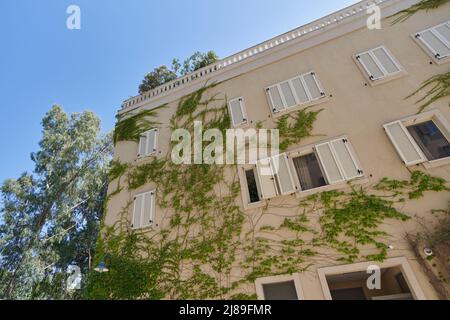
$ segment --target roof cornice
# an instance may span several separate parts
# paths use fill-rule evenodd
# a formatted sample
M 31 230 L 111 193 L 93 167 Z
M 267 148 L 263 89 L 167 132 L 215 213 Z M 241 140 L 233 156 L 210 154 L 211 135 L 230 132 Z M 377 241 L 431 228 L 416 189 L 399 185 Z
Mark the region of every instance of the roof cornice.
M 221 82 L 262 66 L 282 59 L 296 53 L 333 39 L 363 27 L 367 20 L 367 8 L 375 3 L 381 9 L 383 19 L 418 2 L 420 0 L 365 0 L 290 31 L 259 44 L 223 59 L 213 64 L 151 90 L 145 93 L 131 98 L 124 101 L 119 114 L 127 113 L 145 106 L 146 109 L 151 109 L 160 105 L 174 101 L 202 87 L 207 83 Z

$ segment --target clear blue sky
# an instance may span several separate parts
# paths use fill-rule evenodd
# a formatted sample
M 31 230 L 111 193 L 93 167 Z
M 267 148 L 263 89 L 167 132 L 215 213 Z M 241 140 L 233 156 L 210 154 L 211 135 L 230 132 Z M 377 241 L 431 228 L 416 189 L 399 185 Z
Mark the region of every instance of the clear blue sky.
M 101 119 L 103 130 L 107 131 L 113 128 L 116 112 L 124 99 L 137 93 L 137 88 L 145 73 L 162 64 L 170 64 L 174 56 L 183 59 L 196 51 L 215 50 L 222 58 L 354 3 L 356 0 L 191 0 L 17 0 L 0 0 L 0 95 L 1 99 L 0 128 L 0 182 L 9 177 L 16 177 L 25 171 L 33 169 L 29 154 L 37 150 L 41 132 L 40 120 L 52 104 L 60 104 L 68 112 L 77 112 L 87 109 L 94 111 Z M 67 30 L 66 25 L 66 8 L 73 3 L 81 8 L 81 30 Z

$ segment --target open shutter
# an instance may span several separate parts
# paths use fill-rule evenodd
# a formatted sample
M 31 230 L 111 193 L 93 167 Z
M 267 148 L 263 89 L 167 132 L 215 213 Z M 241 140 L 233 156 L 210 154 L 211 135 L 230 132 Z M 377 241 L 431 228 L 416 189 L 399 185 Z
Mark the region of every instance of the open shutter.
M 147 227 L 152 225 L 153 224 L 154 214 L 154 210 L 155 200 L 154 202 L 155 196 L 155 191 L 150 191 L 152 192 L 145 193 L 143 196 L 143 204 L 142 223 L 142 227 Z
M 291 194 L 297 191 L 294 179 L 292 174 L 291 169 L 288 158 L 286 154 L 281 154 L 283 155 L 278 155 L 271 158 L 272 166 L 273 171 L 276 178 L 278 188 L 280 195 L 286 195 Z
M 238 98 L 238 99 L 231 100 L 229 103 L 230 112 L 234 126 L 238 126 L 247 123 L 245 107 L 244 108 L 244 103 L 242 98 Z
M 337 161 L 346 180 L 349 180 L 363 176 L 363 171 L 360 169 L 356 160 L 356 157 L 350 144 L 347 139 L 336 139 L 338 140 L 331 141 L 332 149 L 335 155 Z
M 261 192 L 261 199 L 269 199 L 274 197 L 277 195 L 277 191 L 276 187 L 275 180 L 272 169 L 270 159 L 264 159 L 258 161 L 256 165 L 257 169 L 257 174 Z
M 136 195 L 134 199 L 133 213 L 132 226 L 133 229 L 138 229 L 142 227 L 141 220 L 142 222 L 142 210 L 144 202 L 143 199 L 143 195 Z
M 315 147 L 316 152 L 322 166 L 324 172 L 329 184 L 332 184 L 344 181 L 345 178 L 341 170 L 333 151 L 332 146 L 329 142 L 317 145 Z
M 266 89 L 268 97 L 269 100 L 272 108 L 273 113 L 276 113 L 281 111 L 286 108 L 280 91 L 278 85 L 275 85 Z
M 420 148 L 414 140 L 408 131 L 404 126 L 401 121 L 396 121 L 391 123 L 384 125 L 385 130 L 387 134 L 401 158 L 405 164 L 405 165 L 409 166 L 425 162 L 427 160 Z

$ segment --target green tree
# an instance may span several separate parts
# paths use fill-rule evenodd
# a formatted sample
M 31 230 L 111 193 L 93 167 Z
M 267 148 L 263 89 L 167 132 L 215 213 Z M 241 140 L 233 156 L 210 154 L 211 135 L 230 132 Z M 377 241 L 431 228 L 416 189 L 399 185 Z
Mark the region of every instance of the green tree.
M 139 94 L 142 94 L 159 86 L 174 80 L 179 76 L 183 76 L 207 66 L 218 61 L 218 55 L 213 51 L 209 51 L 205 53 L 197 52 L 183 62 L 183 66 L 178 59 L 173 59 L 171 68 L 164 65 L 156 68 L 145 76 L 139 87 Z
M 76 113 L 69 116 L 58 106 L 54 106 L 42 119 L 43 132 L 39 151 L 30 155 L 35 167 L 33 173 L 24 173 L 17 179 L 6 180 L 1 187 L 2 202 L 0 209 L 2 220 L 0 224 L 0 298 L 8 299 L 51 298 L 59 299 L 69 297 L 65 284 L 67 265 L 76 264 L 83 271 L 87 271 L 97 236 L 107 187 L 107 173 L 112 151 L 111 136 L 100 136 L 100 120 L 91 112 Z
M 166 66 L 162 64 L 162 66 L 156 68 L 151 72 L 145 75 L 144 79 L 139 87 L 139 94 L 146 92 L 166 83 L 176 79 L 177 78 L 177 74 Z

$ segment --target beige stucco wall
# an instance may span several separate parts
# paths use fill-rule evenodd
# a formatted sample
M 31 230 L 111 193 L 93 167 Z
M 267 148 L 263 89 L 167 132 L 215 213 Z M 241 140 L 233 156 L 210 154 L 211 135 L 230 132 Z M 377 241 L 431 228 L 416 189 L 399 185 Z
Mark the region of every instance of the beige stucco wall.
M 228 98 L 244 97 L 249 119 L 255 124 L 261 121 L 265 128 L 274 128 L 274 120 L 269 107 L 264 90 L 268 86 L 293 77 L 304 72 L 315 70 L 330 100 L 313 108 L 325 110 L 319 115 L 313 132 L 326 137 L 312 137 L 304 140 L 302 145 L 308 145 L 324 139 L 346 134 L 353 146 L 364 170 L 369 183 L 374 183 L 387 176 L 398 179 L 409 179 L 409 171 L 403 164 L 383 129 L 383 124 L 415 114 L 419 108 L 414 103 L 418 97 L 407 100 L 403 99 L 417 89 L 423 81 L 436 74 L 447 72 L 450 63 L 439 65 L 431 63 L 432 59 L 411 39 L 410 34 L 448 20 L 449 4 L 440 9 L 419 14 L 403 23 L 392 26 L 385 20 L 382 29 L 370 31 L 364 28 L 344 36 L 298 53 L 275 63 L 267 65 L 224 82 L 211 90 L 207 95 L 219 94 Z M 367 81 L 352 58 L 354 54 L 382 44 L 386 46 L 407 72 L 405 76 L 377 86 L 365 85 Z M 394 222 L 382 227 L 393 235 L 392 242 L 394 249 L 389 252 L 390 257 L 407 257 L 421 287 L 427 299 L 436 299 L 437 295 L 403 239 L 405 232 L 415 230 L 416 226 L 413 222 Z M 402 211 L 410 215 L 428 216 L 431 209 L 446 209 L 448 205 L 448 194 L 427 193 L 426 197 L 422 200 L 408 202 L 402 207 Z M 321 265 L 315 265 L 307 272 L 299 274 L 305 299 L 323 299 L 324 297 L 317 273 L 317 269 L 334 263 L 330 260 Z M 110 225 L 114 223 L 123 207 L 132 200 L 134 194 L 157 187 L 150 184 L 131 193 L 126 190 L 115 196 L 109 201 L 106 224 Z M 115 150 L 115 156 L 123 162 L 136 163 L 137 143 L 119 142 Z M 259 221 L 261 225 L 279 225 L 284 218 L 278 215 L 296 215 L 296 210 L 277 209 L 277 215 L 267 214 Z M 159 139 L 160 154 L 165 155 L 168 151 L 168 143 L 171 133 L 163 124 Z M 450 121 L 449 99 L 444 99 L 433 104 L 432 108 L 440 110 L 446 119 Z M 450 165 L 425 170 L 432 175 L 450 179 Z M 175 100 L 168 108 L 159 111 L 161 123 L 167 123 L 178 104 Z M 296 204 L 299 200 L 293 196 L 276 198 L 273 203 Z M 158 228 L 165 224 L 164 216 L 171 213 L 157 211 L 155 219 Z M 256 219 L 261 213 L 261 208 L 247 211 L 242 208 L 248 219 Z M 249 285 L 246 293 L 254 293 L 255 289 L 253 285 Z M 110 193 L 115 189 L 115 181 L 110 186 Z M 242 207 L 242 198 L 238 202 Z M 417 169 L 424 169 L 421 165 Z

